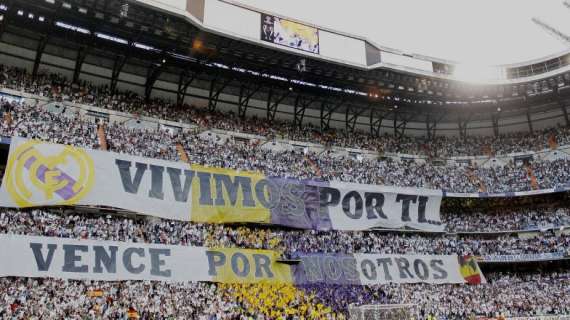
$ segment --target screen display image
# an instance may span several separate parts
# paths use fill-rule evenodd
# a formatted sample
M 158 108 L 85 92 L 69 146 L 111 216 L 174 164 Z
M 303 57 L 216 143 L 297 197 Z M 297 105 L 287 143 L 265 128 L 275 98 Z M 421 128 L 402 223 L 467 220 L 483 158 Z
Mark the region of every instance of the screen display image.
M 261 40 L 289 47 L 301 50 L 318 54 L 319 52 L 319 42 L 318 29 L 284 19 L 269 15 L 263 14 L 261 16 Z

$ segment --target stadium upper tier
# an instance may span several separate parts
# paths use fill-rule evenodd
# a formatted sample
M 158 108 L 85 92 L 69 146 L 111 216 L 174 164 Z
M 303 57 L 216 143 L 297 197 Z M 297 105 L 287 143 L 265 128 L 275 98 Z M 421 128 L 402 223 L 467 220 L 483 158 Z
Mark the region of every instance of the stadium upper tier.
M 185 103 L 205 106 L 211 110 L 234 109 L 240 118 L 248 115 L 260 118 L 289 120 L 296 126 L 311 123 L 321 129 L 332 127 L 368 131 L 373 135 L 389 133 L 399 137 L 404 135 L 445 136 L 488 135 L 519 131 L 539 131 L 557 124 L 569 125 L 567 106 L 570 99 L 570 77 L 567 53 L 521 65 L 504 67 L 500 73 L 503 78 L 475 83 L 460 81 L 452 73 L 466 68 L 448 62 L 400 53 L 373 44 L 365 39 L 297 22 L 222 0 L 173 1 L 132 1 L 127 3 L 71 0 L 16 0 L 8 4 L 0 1 L 0 56 L 4 62 L 28 68 L 35 76 L 42 67 L 66 75 L 75 82 L 85 79 L 98 84 L 108 83 L 112 92 L 118 87 L 137 92 L 146 99 L 160 97 L 173 100 L 178 105 Z
M 20 136 L 99 149 L 104 141 L 112 151 L 163 159 L 179 160 L 185 157 L 193 163 L 211 166 L 263 172 L 268 176 L 307 178 L 399 186 L 424 187 L 462 193 L 527 191 L 552 188 L 562 190 L 568 187 L 570 161 L 564 148 L 557 146 L 557 140 L 566 143 L 567 130 L 557 129 L 551 133 L 507 139 L 490 140 L 500 150 L 511 150 L 549 147 L 541 152 L 529 152 L 501 157 L 493 157 L 491 148 L 490 154 L 480 157 L 456 158 L 445 161 L 424 156 L 418 157 L 395 154 L 390 155 L 345 148 L 337 149 L 291 141 L 273 139 L 277 133 L 270 133 L 268 127 L 259 125 L 259 121 L 225 121 L 223 116 L 180 107 L 180 122 L 165 121 L 107 110 L 114 109 L 163 117 L 174 112 L 165 101 L 157 100 L 145 102 L 135 95 L 123 94 L 111 95 L 102 88 L 74 85 L 55 75 L 40 76 L 34 81 L 20 69 L 5 69 L 3 83 L 9 87 L 37 94 L 22 102 L 3 102 L 3 108 L 11 113 L 2 123 L 1 134 L 5 136 Z M 456 145 L 466 144 L 466 150 L 484 148 L 489 139 L 458 141 Z M 398 146 L 398 140 L 390 137 L 370 139 L 373 143 L 388 141 L 387 145 Z M 66 103 L 53 103 L 62 100 L 94 104 L 102 108 L 96 108 Z M 226 130 L 216 132 L 203 129 L 217 126 Z M 254 132 L 259 135 L 235 133 L 242 130 Z M 312 135 L 310 130 L 292 132 L 306 132 L 308 140 Z M 97 129 L 96 122 L 108 124 Z M 429 141 L 423 149 L 431 149 Z M 351 145 L 351 139 L 344 142 Z M 284 129 L 288 125 L 278 125 Z
M 160 98 L 148 100 L 134 92 L 128 91 L 116 91 L 113 95 L 107 85 L 97 85 L 87 82 L 75 84 L 61 74 L 49 73 L 41 73 L 35 79 L 24 69 L 0 65 L 2 85 L 6 88 L 50 98 L 54 101 L 69 102 L 94 106 L 104 109 L 97 112 L 105 113 L 107 109 L 129 114 L 130 118 L 143 116 L 151 118 L 151 122 L 138 120 L 137 127 L 144 129 L 155 129 L 157 120 L 167 120 L 172 122 L 169 130 L 179 131 L 181 123 L 186 125 L 186 129 L 197 128 L 201 131 L 216 129 L 208 132 L 211 140 L 226 140 L 230 135 L 244 138 L 261 140 L 272 143 L 264 146 L 278 151 L 291 150 L 295 145 L 299 147 L 314 147 L 320 151 L 332 152 L 336 149 L 350 149 L 354 153 L 364 154 L 372 152 L 376 156 L 394 155 L 398 157 L 410 157 L 426 159 L 448 159 L 457 158 L 461 160 L 483 158 L 503 157 L 514 154 L 521 157 L 529 154 L 549 152 L 560 148 L 564 150 L 570 145 L 570 128 L 556 126 L 532 132 L 517 132 L 495 136 L 479 136 L 457 137 L 437 136 L 432 138 L 408 136 L 395 137 L 387 134 L 377 137 L 361 131 L 348 132 L 342 129 L 330 128 L 323 130 L 312 125 L 296 126 L 290 121 L 276 121 L 272 123 L 256 117 L 239 118 L 232 112 L 213 111 L 191 105 L 177 105 L 171 101 Z M 52 108 L 47 109 L 59 114 L 63 111 Z M 78 111 L 70 108 L 67 113 Z M 101 114 L 108 119 L 110 114 Z

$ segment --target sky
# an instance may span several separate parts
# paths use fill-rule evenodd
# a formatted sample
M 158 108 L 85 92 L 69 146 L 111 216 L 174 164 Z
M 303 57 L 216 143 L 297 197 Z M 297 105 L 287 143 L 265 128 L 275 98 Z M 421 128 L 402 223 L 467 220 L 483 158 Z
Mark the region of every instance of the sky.
M 558 39 L 532 22 L 534 16 L 570 36 L 570 9 L 563 5 L 564 0 L 369 0 L 236 0 L 247 5 L 328 28 L 368 38 L 379 45 L 398 49 L 408 53 L 415 53 L 464 63 L 482 65 L 494 65 L 518 63 L 541 58 L 570 49 L 570 44 Z

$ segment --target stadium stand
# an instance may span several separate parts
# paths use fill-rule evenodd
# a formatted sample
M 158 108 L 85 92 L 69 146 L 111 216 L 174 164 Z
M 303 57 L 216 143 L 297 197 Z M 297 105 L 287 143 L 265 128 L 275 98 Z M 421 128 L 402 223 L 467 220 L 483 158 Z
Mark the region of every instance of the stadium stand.
M 476 168 L 476 170 L 455 166 L 441 166 L 424 163 L 409 162 L 402 164 L 390 160 L 372 159 L 357 160 L 350 157 L 326 157 L 326 152 L 319 155 L 302 151 L 268 152 L 254 142 L 244 143 L 231 139 L 224 144 L 208 139 L 203 139 L 200 135 L 181 133 L 172 135 L 169 131 L 144 128 L 128 128 L 112 122 L 106 129 L 105 142 L 112 151 L 156 158 L 178 160 L 179 156 L 176 148 L 179 143 L 187 150 L 194 150 L 190 157 L 192 162 L 207 165 L 264 172 L 269 175 L 302 178 L 311 178 L 316 177 L 326 180 L 337 180 L 351 182 L 420 187 L 437 188 L 453 192 L 478 192 L 483 184 L 488 192 L 507 192 L 554 188 L 564 186 L 567 182 L 569 164 L 567 159 L 535 161 L 526 168 L 512 163 L 490 168 Z M 53 142 L 101 148 L 100 127 L 70 110 L 64 116 L 50 112 L 38 104 L 31 105 L 21 104 L 5 105 L 3 108 L 13 110 L 11 116 L 13 120 L 2 127 L 2 134 L 8 136 L 12 135 L 45 140 Z M 85 102 L 81 99 L 71 99 L 74 95 L 58 82 L 40 83 L 46 92 L 41 93 L 57 101 L 66 100 L 74 102 Z M 547 143 L 543 133 L 533 137 L 534 144 Z M 73 128 L 74 137 L 66 137 L 59 128 Z M 22 80 L 22 84 L 9 86 L 13 88 L 26 88 L 26 80 Z M 566 138 L 564 129 L 557 133 L 562 142 Z M 62 96 L 52 96 L 53 91 L 66 93 Z M 476 150 L 478 145 L 476 142 L 469 150 Z M 534 179 L 528 176 L 529 168 L 533 173 Z M 243 159 L 256 157 L 255 162 Z M 24 75 L 18 75 L 17 79 L 26 79 Z M 38 93 L 35 89 L 29 89 L 29 93 Z M 132 103 L 136 105 L 139 100 L 135 97 Z M 45 76 L 46 80 L 57 76 Z M 239 132 L 239 128 L 232 129 Z M 472 178 L 480 182 L 475 183 Z
M 0 109 L 3 113 L 0 129 L 0 158 L 2 175 L 8 174 L 9 146 L 17 137 L 119 154 L 262 174 L 267 177 L 318 181 L 324 183 L 349 183 L 442 190 L 441 220 L 445 227 L 441 233 L 409 228 L 377 228 L 364 230 L 300 229 L 265 223 L 205 223 L 171 220 L 103 205 L 77 205 L 18 208 L 12 205 L 0 206 L 0 236 L 54 240 L 68 239 L 83 243 L 113 241 L 124 244 L 199 247 L 226 249 L 273 250 L 282 264 L 303 265 L 305 255 L 344 257 L 362 254 L 401 255 L 446 255 L 470 258 L 483 272 L 485 281 L 468 284 L 463 263 L 460 270 L 467 283 L 391 283 L 360 285 L 348 282 L 290 283 L 177 282 L 149 280 L 98 281 L 88 278 L 29 277 L 0 274 L 0 318 L 7 319 L 312 319 L 355 319 L 354 309 L 369 307 L 366 319 L 545 319 L 562 320 L 570 318 L 570 127 L 551 123 L 543 129 L 487 135 L 440 135 L 424 137 L 402 134 L 376 134 L 348 128 L 350 114 L 346 111 L 347 128 L 321 127 L 297 122 L 297 101 L 293 119 L 268 119 L 246 115 L 241 106 L 244 95 L 240 92 L 238 114 L 209 108 L 216 95 L 211 89 L 207 107 L 185 102 L 187 83 L 182 98 L 175 101 L 150 93 L 161 72 L 157 66 L 147 74 L 145 93 L 132 91 L 114 75 L 120 63 L 113 67 L 114 84 L 101 84 L 81 78 L 81 66 L 71 79 L 48 68 L 23 68 L 0 60 Z M 409 312 L 388 316 L 380 314 L 385 306 L 410 306 Z

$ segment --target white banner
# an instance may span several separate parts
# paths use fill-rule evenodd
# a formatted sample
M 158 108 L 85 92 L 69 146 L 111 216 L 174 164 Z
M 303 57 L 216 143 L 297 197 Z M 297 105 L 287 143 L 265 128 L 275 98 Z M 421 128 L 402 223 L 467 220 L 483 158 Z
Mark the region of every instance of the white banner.
M 290 265 L 275 262 L 278 255 L 274 251 L 227 248 L 211 248 L 105 241 L 83 240 L 45 237 L 10 235 L 0 235 L 0 277 L 12 276 L 23 277 L 47 277 L 64 279 L 113 281 L 126 280 L 152 280 L 172 282 L 189 282 L 206 281 L 232 283 L 277 282 L 291 282 Z
M 434 190 L 332 182 L 308 181 L 268 177 L 256 172 L 247 172 L 218 168 L 212 168 L 95 150 L 90 150 L 17 138 L 12 139 L 8 162 L 0 192 L 0 205 L 8 207 L 56 206 L 69 205 L 92 205 L 107 206 L 129 210 L 137 213 L 178 220 L 212 223 L 265 223 L 307 229 L 363 230 L 373 228 L 411 228 L 435 232 L 440 232 L 444 230 L 439 211 L 442 195 L 442 191 Z
M 0 251 L 0 276 L 43 277 L 50 277 L 66 279 L 104 280 L 109 281 L 123 280 L 210 281 L 206 256 L 206 248 L 141 244 L 137 243 L 109 242 L 43 237 L 1 235 L 0 240 L 2 244 Z
M 88 205 L 103 205 L 130 210 L 159 217 L 180 220 L 189 220 L 191 197 L 177 202 L 172 188 L 164 188 L 160 191 L 152 187 L 152 172 L 161 170 L 170 165 L 183 172 L 189 166 L 153 159 L 153 166 L 149 168 L 148 161 L 131 162 L 131 160 L 142 158 L 94 150 L 86 150 L 63 145 L 46 143 L 15 137 L 11 141 L 9 157 L 0 193 L 0 205 L 8 207 L 22 207 L 83 204 Z M 130 169 L 131 177 L 125 177 L 124 186 L 118 166 L 124 166 Z M 157 184 L 162 176 L 154 176 Z
M 301 268 L 295 269 L 295 280 L 301 284 L 313 284 L 322 282 L 329 283 L 353 285 L 370 285 L 392 283 L 426 283 L 435 284 L 454 283 L 458 284 L 469 283 L 475 284 L 482 283 L 486 281 L 475 261 L 469 258 L 460 258 L 455 255 L 407 255 L 385 254 L 325 254 L 314 253 L 299 256 Z
M 372 254 L 355 254 L 360 273 L 360 279 L 362 284 L 366 285 L 390 283 L 415 283 L 422 282 L 434 284 L 451 283 L 463 284 L 466 280 L 461 274 L 457 256 L 453 255 L 438 256 L 434 255 L 394 255 Z
M 398 229 L 406 227 L 433 232 L 443 232 L 445 226 L 441 221 L 439 208 L 441 204 L 442 192 L 437 190 L 410 188 L 399 188 L 387 186 L 368 185 L 352 183 L 331 182 L 329 187 L 333 190 L 338 190 L 340 195 L 335 206 L 328 207 L 332 228 L 336 230 L 364 230 L 372 228 Z
M 232 248 L 213 248 L 103 241 L 12 235 L 0 235 L 0 277 L 46 277 L 66 279 L 114 281 L 129 280 L 151 280 L 173 282 L 202 281 L 229 283 L 281 283 L 304 284 L 320 283 L 366 285 L 390 283 L 482 283 L 484 279 L 476 263 L 451 255 L 444 256 L 426 255 L 393 255 L 371 254 L 337 255 L 313 254 L 300 257 L 300 261 L 280 262 L 280 256 L 276 251 Z

